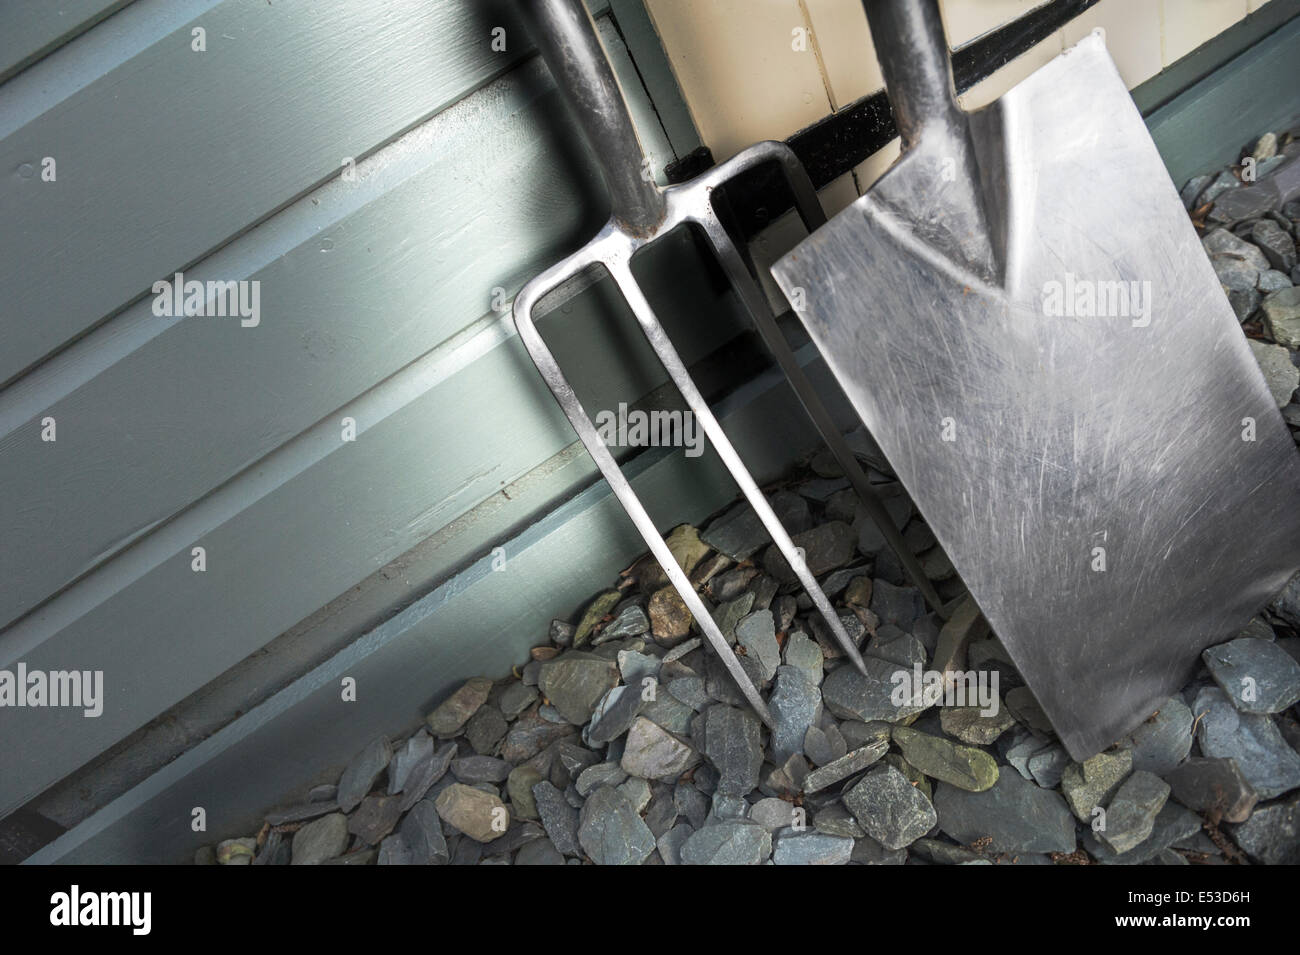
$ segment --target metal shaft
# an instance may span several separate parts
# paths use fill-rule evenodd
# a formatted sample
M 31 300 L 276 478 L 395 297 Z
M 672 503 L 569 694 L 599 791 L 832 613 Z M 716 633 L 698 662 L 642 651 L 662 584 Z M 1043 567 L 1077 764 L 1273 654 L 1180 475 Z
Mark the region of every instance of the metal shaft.
M 573 115 L 578 120 L 598 160 L 611 198 L 612 218 L 637 235 L 650 232 L 665 219 L 665 199 L 653 180 L 642 176 L 646 159 L 620 88 L 589 15 L 581 0 L 523 0 L 522 6 L 533 26 L 533 37 Z

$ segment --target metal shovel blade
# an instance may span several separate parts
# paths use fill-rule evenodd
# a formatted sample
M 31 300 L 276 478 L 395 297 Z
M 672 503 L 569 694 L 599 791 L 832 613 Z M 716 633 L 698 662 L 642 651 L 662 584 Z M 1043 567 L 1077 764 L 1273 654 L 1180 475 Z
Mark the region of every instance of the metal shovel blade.
M 850 400 L 894 467 L 1073 757 L 1088 758 L 1134 728 L 1187 680 L 1203 648 L 1231 637 L 1300 568 L 1300 458 L 1145 126 L 1096 32 L 980 112 L 969 114 L 968 165 L 921 132 L 877 185 L 777 263 L 772 270 Z

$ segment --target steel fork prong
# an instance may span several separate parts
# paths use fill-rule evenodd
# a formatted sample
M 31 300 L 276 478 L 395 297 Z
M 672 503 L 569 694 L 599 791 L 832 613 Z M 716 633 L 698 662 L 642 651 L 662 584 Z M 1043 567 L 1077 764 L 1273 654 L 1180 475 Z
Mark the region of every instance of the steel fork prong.
M 611 275 L 641 326 L 645 336 L 725 465 L 783 556 L 807 592 L 851 662 L 865 675 L 865 665 L 856 646 L 783 526 L 709 408 L 636 281 L 626 260 L 607 262 Z
M 708 200 L 703 212 L 693 220 L 702 228 L 720 263 L 763 339 L 866 510 L 928 604 L 943 618 L 947 616 L 942 600 L 870 483 L 864 471 L 800 365 L 778 325 L 747 262 L 747 256 L 734 244 Z M 788 146 L 778 143 L 761 143 L 746 150 L 719 168 L 733 175 L 761 162 L 778 162 L 796 199 L 796 207 L 806 228 L 810 230 L 824 223 L 825 219 L 810 182 Z M 707 196 L 722 182 L 710 175 Z M 692 182 L 685 189 L 695 189 Z
M 577 262 L 595 265 L 581 251 L 530 282 L 516 297 L 513 308 L 514 320 L 523 344 L 563 411 L 625 511 L 693 616 L 697 625 L 759 717 L 770 729 L 773 719 L 762 697 L 672 553 L 602 439 L 536 327 L 532 313 L 537 301 L 582 269 L 572 267 Z M 606 264 L 613 275 L 614 269 Z

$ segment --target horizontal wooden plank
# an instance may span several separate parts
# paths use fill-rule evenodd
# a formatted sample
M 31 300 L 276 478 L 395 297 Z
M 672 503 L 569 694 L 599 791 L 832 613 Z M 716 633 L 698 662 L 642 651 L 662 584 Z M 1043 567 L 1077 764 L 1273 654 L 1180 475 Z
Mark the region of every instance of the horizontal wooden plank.
M 1300 18 L 1292 20 L 1146 117 L 1147 125 L 1176 186 L 1181 187 L 1190 178 L 1238 160 L 1241 150 L 1264 132 L 1275 130 L 1278 124 L 1294 122 L 1300 110 L 1300 83 L 1296 83 L 1296 64 L 1300 59 Z
M 0 7 L 0 82 L 92 26 L 132 0 L 6 0 Z
M 34 856 L 32 863 L 185 862 L 197 845 L 257 829 L 260 812 L 300 795 L 303 787 L 317 781 L 335 781 L 343 764 L 372 736 L 408 729 L 453 686 L 473 674 L 503 675 L 510 663 L 525 660 L 528 647 L 542 641 L 550 618 L 571 616 L 591 594 L 645 548 L 605 484 L 600 481 L 505 545 L 505 569 L 493 572 L 490 555 L 172 763 Z M 812 447 L 816 437 L 781 378 L 770 373 L 718 406 L 724 426 L 761 481 L 779 475 L 794 458 Z M 676 452 L 642 454 L 626 469 L 637 492 L 667 522 L 701 519 L 733 498 L 736 489 L 711 451 L 693 461 Z M 345 675 L 358 679 L 357 702 L 341 704 L 338 681 Z M 208 833 L 189 830 L 189 810 L 198 804 L 208 810 Z M 820 384 L 828 384 L 819 361 L 808 368 Z
M 51 102 L 50 88 L 62 90 L 64 67 L 40 77 L 41 63 L 0 88 L 0 168 L 21 171 L 0 182 L 6 218 L 25 226 L 0 232 L 0 298 L 6 309 L 0 328 L 0 383 L 8 380 L 149 290 L 153 282 L 199 260 L 264 217 L 338 173 L 345 157 L 361 157 L 508 69 L 529 51 L 514 5 L 506 0 L 341 0 L 325 4 L 296 0 L 226 0 L 166 35 Z M 57 181 L 44 182 L 40 173 L 45 156 L 56 160 Z M 493 27 L 506 29 L 507 51 L 491 50 Z M 206 52 L 192 50 L 192 29 L 206 30 Z M 136 15 L 129 7 L 113 20 Z
M 0 397 L 0 482 L 16 502 L 0 553 L 0 627 L 6 624 L 305 428 L 465 327 L 490 309 L 496 288 L 511 297 L 523 282 L 590 236 L 603 219 L 604 198 L 586 154 L 555 144 L 577 138 L 544 67 L 535 60 L 461 101 L 361 164 L 356 182 L 331 181 L 185 273 L 188 279 L 258 282 L 260 317 L 254 328 L 232 317 L 159 318 L 148 298 Z M 668 149 L 644 93 L 629 85 L 633 105 L 655 148 Z M 58 442 L 44 441 L 42 423 L 49 416 L 58 423 Z M 631 66 L 619 50 L 619 71 L 636 80 Z

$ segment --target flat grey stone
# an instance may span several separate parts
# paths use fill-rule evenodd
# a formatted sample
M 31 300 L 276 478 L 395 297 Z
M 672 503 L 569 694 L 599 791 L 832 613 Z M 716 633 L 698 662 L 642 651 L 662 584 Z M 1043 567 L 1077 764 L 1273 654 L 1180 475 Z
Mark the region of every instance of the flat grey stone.
M 429 800 L 422 800 L 415 804 L 401 821 L 398 833 L 408 853 L 409 865 L 437 865 L 446 864 L 451 860 L 440 819 L 433 802 Z
M 472 716 L 487 700 L 492 688 L 492 681 L 479 677 L 469 680 L 431 712 L 425 719 L 431 733 L 436 736 L 447 737 L 456 735 Z
M 805 672 L 790 666 L 781 666 L 776 672 L 774 689 L 768 701 L 768 707 L 773 719 L 773 725 L 769 747 L 774 763 L 781 765 L 793 755 L 802 753 L 804 738 L 809 727 L 819 724 L 822 714 L 822 691 L 807 681 Z
M 922 688 L 897 682 L 893 676 L 904 668 L 895 663 L 871 656 L 864 656 L 865 676 L 849 665 L 841 665 L 828 674 L 822 686 L 822 695 L 827 709 L 837 717 L 868 722 L 876 720 L 896 722 L 919 713 L 925 709 L 922 696 Z M 910 687 L 910 693 L 901 692 Z
M 629 777 L 616 787 L 625 797 L 635 812 L 639 815 L 645 812 L 652 797 L 651 787 L 648 781 L 639 777 Z
M 1235 758 L 1242 773 L 1262 799 L 1269 799 L 1300 786 L 1300 755 L 1285 742 L 1272 719 L 1266 715 L 1239 712 L 1219 687 L 1205 687 L 1197 695 L 1193 709 L 1198 715 L 1197 740 L 1205 757 Z
M 866 833 L 855 818 L 841 802 L 836 802 L 816 811 L 814 818 L 813 827 L 817 832 L 829 835 L 858 839 L 865 837 Z
M 667 691 L 676 699 L 697 711 L 702 711 L 714 702 L 707 692 L 704 679 L 698 676 L 677 677 L 667 684 Z
M 1091 823 L 1096 807 L 1104 807 L 1132 770 L 1132 755 L 1130 751 L 1121 749 L 1097 754 L 1082 763 L 1071 763 L 1062 773 L 1061 790 L 1075 816 L 1082 822 Z
M 1065 770 L 1071 762 L 1068 752 L 1058 744 L 1052 744 L 1031 754 L 1026 763 L 1029 773 L 1029 777 L 1041 787 L 1047 789 L 1056 789 L 1060 784 Z
M 727 796 L 744 796 L 758 787 L 764 754 L 761 743 L 761 723 L 752 712 L 716 703 L 704 712 L 704 754 L 718 771 L 720 776 L 716 792 Z
M 387 791 L 390 795 L 400 793 L 409 780 L 412 770 L 423 760 L 433 756 L 435 746 L 434 741 L 424 730 L 420 730 L 406 741 L 394 754 L 389 766 Z
M 617 786 L 627 779 L 628 775 L 617 762 L 601 762 L 583 769 L 576 779 L 576 788 L 579 794 L 585 798 L 593 791 L 600 786 Z
M 971 792 L 943 783 L 936 784 L 934 802 L 940 829 L 960 844 L 969 845 L 987 837 L 991 851 L 1010 854 L 1029 853 L 1073 852 L 1076 847 L 1075 822 L 1065 801 L 1057 792 L 1043 789 L 1015 773 L 1001 773 L 993 787 L 982 792 Z
M 1135 848 L 1123 853 L 1117 853 L 1102 841 L 1089 829 L 1085 829 L 1083 836 L 1084 846 L 1090 855 L 1100 863 L 1125 865 L 1140 864 L 1155 858 L 1176 843 L 1193 835 L 1202 829 L 1202 821 L 1200 817 L 1175 802 L 1167 801 L 1156 817 L 1152 834 Z
M 1276 222 L 1267 218 L 1263 218 L 1253 224 L 1250 240 L 1262 252 L 1272 268 L 1284 272 L 1289 272 L 1297 263 L 1296 245 L 1291 236 Z
M 880 759 L 888 749 L 888 739 L 874 740 L 844 756 L 808 773 L 803 782 L 803 788 L 806 793 L 816 793 L 836 784 L 865 769 Z
M 798 630 L 788 637 L 784 650 L 784 664 L 802 671 L 807 682 L 816 687 L 822 683 L 824 672 L 824 657 L 820 646 L 806 634 Z
M 659 688 L 653 701 L 646 704 L 641 711 L 640 715 L 671 733 L 684 734 L 688 732 L 695 712 L 691 707 L 675 698 L 671 693 L 663 692 L 663 688 Z
M 514 865 L 565 865 L 565 859 L 547 837 L 530 841 L 520 847 L 514 861 Z
M 819 576 L 844 565 L 853 559 L 857 536 L 850 525 L 842 521 L 832 521 L 790 536 L 795 548 L 803 548 L 805 566 L 815 576 Z M 764 567 L 768 574 L 784 584 L 793 584 L 797 582 L 797 577 L 776 545 L 771 545 L 764 556 Z
M 908 857 L 908 849 L 889 850 L 868 836 L 856 840 L 851 858 L 852 863 L 862 865 L 904 865 Z
M 674 787 L 673 796 L 674 803 L 680 816 L 685 818 L 695 830 L 702 827 L 709 811 L 709 800 L 698 788 L 689 783 L 679 783 Z
M 735 629 L 739 622 L 750 613 L 754 602 L 754 594 L 746 591 L 734 599 L 720 604 L 713 613 L 714 622 L 726 640 L 734 644 L 736 638 Z
M 1277 344 L 1290 348 L 1300 348 L 1300 285 L 1271 292 L 1262 299 L 1261 308 L 1264 313 L 1265 328 Z
M 1255 638 L 1240 638 L 1205 650 L 1201 655 L 1212 676 L 1237 709 L 1245 713 L 1280 713 L 1300 700 L 1300 664 L 1271 641 Z
M 871 771 L 842 797 L 844 804 L 868 835 L 888 849 L 904 848 L 931 830 L 936 823 L 936 812 L 930 801 L 908 781 L 902 773 L 892 766 L 884 765 Z
M 1234 758 L 1197 758 L 1189 759 L 1166 775 L 1165 780 L 1170 784 L 1174 798 L 1192 810 L 1205 813 L 1217 813 L 1225 822 L 1240 823 L 1248 819 L 1258 800 L 1258 795 L 1242 773 Z
M 1147 771 L 1162 777 L 1180 764 L 1189 754 L 1192 742 L 1193 715 L 1181 698 L 1174 696 L 1165 701 L 1158 710 L 1127 737 L 1121 744 L 1131 752 L 1134 771 Z
M 277 808 L 267 813 L 264 821 L 271 826 L 279 826 L 286 823 L 299 822 L 319 817 L 332 812 L 336 812 L 339 808 L 335 799 L 331 798 L 327 800 L 315 801 Z
M 401 807 L 403 812 L 407 811 L 426 795 L 433 786 L 443 779 L 458 751 L 457 745 L 453 742 L 447 742 L 434 752 L 422 758 L 411 770 L 401 791 L 402 799 Z
M 471 784 L 487 782 L 494 783 L 504 782 L 513 768 L 511 764 L 498 758 L 476 755 L 452 760 L 451 770 L 458 780 L 464 783 Z
M 542 666 L 539 681 L 541 691 L 565 720 L 573 725 L 582 725 L 589 721 L 597 704 L 606 693 L 619 683 L 620 675 L 617 665 L 611 661 L 590 653 L 570 651 Z
M 621 762 L 622 768 L 630 775 L 648 779 L 675 779 L 699 761 L 699 755 L 689 744 L 644 717 L 637 717 L 628 733 Z
M 580 816 L 578 830 L 578 841 L 586 855 L 598 865 L 640 865 L 656 848 L 655 838 L 623 793 L 612 787 L 603 787 L 594 791 L 583 806 Z
M 1300 865 L 1300 793 L 1288 799 L 1279 801 L 1257 808 L 1245 823 L 1232 827 L 1231 834 L 1239 846 L 1257 863 L 1268 865 Z
M 746 652 L 747 660 L 757 667 L 758 683 L 766 683 L 772 679 L 781 663 L 780 648 L 776 640 L 774 620 L 771 610 L 760 610 L 747 615 L 738 622 L 735 629 L 737 642 Z
M 909 670 L 916 664 L 924 665 L 927 659 L 925 648 L 919 640 L 894 624 L 884 624 L 879 627 L 875 636 L 870 640 L 863 653 L 895 664 Z
M 593 712 L 590 725 L 584 733 L 584 740 L 594 746 L 602 746 L 625 734 L 648 702 L 638 687 L 630 687 L 621 685 L 611 688 L 597 705 Z
M 876 579 L 874 583 L 870 609 L 879 619 L 881 624 L 894 624 L 905 630 L 910 630 L 913 621 L 927 612 L 924 600 L 917 588 L 906 586 L 897 586 L 881 579 Z
M 400 834 L 394 834 L 386 837 L 381 841 L 376 859 L 376 865 L 384 866 L 391 865 L 412 865 L 409 848 Z
M 542 781 L 533 786 L 533 795 L 539 818 L 547 835 L 558 851 L 565 855 L 574 856 L 579 855 L 578 828 L 578 811 L 568 803 L 561 791 L 548 781 Z
M 769 542 L 769 537 L 759 517 L 747 503 L 742 503 L 715 520 L 700 536 L 702 541 L 714 549 L 737 561 L 747 559 Z
M 348 846 L 348 819 L 343 813 L 331 813 L 304 825 L 295 832 L 292 842 L 292 865 L 316 865 L 341 855 Z
M 338 784 L 337 800 L 340 808 L 345 812 L 351 812 L 370 791 L 378 777 L 387 767 L 394 757 L 387 738 L 379 737 L 367 744 L 345 769 Z
M 836 748 L 828 734 L 820 726 L 811 726 L 807 731 L 804 741 L 804 752 L 810 763 L 814 766 L 822 766 L 844 755 L 842 738 L 837 736 L 841 745 L 840 751 L 836 753 Z
M 1157 815 L 1164 805 L 1170 792 L 1170 786 L 1153 773 L 1136 769 L 1118 789 L 1106 810 L 1105 827 L 1098 835 L 1117 853 L 1127 852 L 1145 841 L 1152 833 Z
M 501 746 L 499 756 L 510 762 L 518 764 L 532 758 L 557 741 L 575 734 L 573 726 L 567 723 L 553 723 L 542 717 L 539 706 L 534 706 L 518 718 L 512 726 Z
M 1054 729 L 1046 715 L 1028 687 L 1020 686 L 1008 690 L 1004 698 L 1004 704 L 1013 717 L 1019 722 L 1044 735 L 1054 735 Z
M 465 735 L 476 754 L 490 755 L 508 731 L 508 723 L 502 711 L 489 704 L 480 708 L 466 724 Z
M 592 641 L 593 645 L 597 645 L 624 638 L 648 633 L 650 629 L 650 623 L 645 611 L 642 607 L 632 604 L 620 611 L 614 619 L 610 621 Z
M 513 681 L 502 693 L 499 700 L 499 706 L 504 716 L 511 720 L 515 719 L 530 707 L 537 699 L 539 695 L 537 688 Z
M 617 656 L 617 662 L 620 673 L 625 684 L 639 688 L 643 686 L 643 680 L 648 677 L 653 678 L 658 678 L 663 662 L 661 658 L 652 654 L 628 650 L 621 650 Z
M 773 862 L 777 865 L 847 865 L 851 858 L 854 842 L 852 838 L 837 836 L 811 831 L 796 832 L 790 828 L 777 833 L 774 838 Z
M 772 835 L 763 827 L 747 821 L 729 820 L 702 828 L 689 835 L 681 845 L 679 854 L 681 865 L 758 865 L 770 856 L 772 851 Z
M 680 822 L 658 838 L 657 847 L 664 864 L 669 865 L 681 865 L 680 851 L 683 844 L 696 830 L 689 822 Z
M 1198 201 L 1203 205 L 1208 202 L 1212 202 L 1225 192 L 1241 187 L 1241 183 L 1230 171 L 1224 170 L 1217 174 L 1202 191 Z M 1225 232 L 1220 229 L 1212 232 L 1206 237 L 1207 239 L 1219 232 Z M 1202 242 L 1209 251 L 1213 251 L 1203 238 Z
M 771 832 L 793 825 L 795 807 L 791 803 L 776 797 L 767 797 L 750 806 L 748 819 Z

